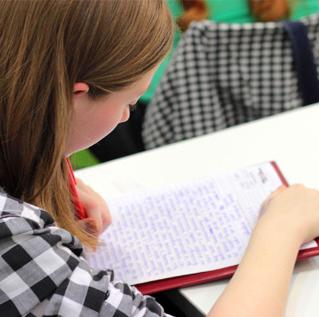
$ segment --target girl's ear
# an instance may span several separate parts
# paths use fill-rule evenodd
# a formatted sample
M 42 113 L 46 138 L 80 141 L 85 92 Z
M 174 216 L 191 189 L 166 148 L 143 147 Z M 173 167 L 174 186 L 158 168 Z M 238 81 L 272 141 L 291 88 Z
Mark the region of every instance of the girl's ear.
M 80 95 L 87 94 L 89 92 L 89 88 L 88 84 L 87 84 L 83 82 L 78 82 L 73 85 L 73 95 Z

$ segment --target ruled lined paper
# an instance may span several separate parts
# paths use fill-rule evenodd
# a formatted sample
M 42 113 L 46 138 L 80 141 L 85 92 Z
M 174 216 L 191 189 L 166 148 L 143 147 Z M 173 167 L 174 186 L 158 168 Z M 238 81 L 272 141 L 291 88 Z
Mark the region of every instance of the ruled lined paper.
M 88 261 L 93 267 L 105 269 L 113 269 L 118 279 L 134 284 L 171 277 L 217 269 L 238 264 L 244 252 L 253 228 L 257 220 L 262 203 L 268 195 L 281 185 L 281 181 L 271 163 L 265 163 L 214 177 L 210 177 L 182 184 L 172 185 L 140 193 L 124 195 L 108 202 L 113 218 L 112 225 L 103 233 L 102 238 L 104 245 L 94 254 L 88 256 Z

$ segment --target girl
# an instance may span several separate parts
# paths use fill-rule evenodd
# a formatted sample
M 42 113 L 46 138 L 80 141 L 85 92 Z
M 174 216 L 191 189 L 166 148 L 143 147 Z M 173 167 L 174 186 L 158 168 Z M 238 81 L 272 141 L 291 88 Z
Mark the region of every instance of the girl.
M 172 40 L 172 20 L 163 0 L 0 0 L 0 186 L 0 316 L 15 316 L 168 316 L 153 298 L 141 295 L 135 288 L 114 279 L 112 272 L 92 270 L 82 256 L 82 245 L 93 248 L 97 245 L 97 234 L 109 221 L 106 205 L 98 195 L 80 182 L 78 196 L 70 175 L 65 158 L 75 151 L 89 146 L 107 134 L 119 123 L 129 119 L 129 111 L 146 89 L 157 66 L 170 49 Z M 282 188 L 275 192 L 264 206 L 265 211 L 255 230 L 243 261 L 228 288 L 208 316 L 282 316 L 290 277 L 300 244 L 319 235 L 319 192 L 297 185 L 288 189 Z M 91 220 L 81 222 L 75 210 L 81 203 L 86 206 L 84 211 Z
M 228 23 L 249 23 L 259 21 L 274 21 L 287 19 L 296 20 L 302 17 L 319 12 L 319 0 L 233 0 L 229 1 L 221 0 L 166 0 L 172 14 L 177 22 L 179 28 L 175 30 L 173 49 L 175 51 L 182 35 L 181 30 L 186 31 L 190 24 L 194 21 L 199 21 L 207 19 L 217 22 Z M 152 101 L 160 81 L 164 74 L 171 60 L 172 54 L 170 54 L 162 62 L 156 72 L 149 88 L 145 94 L 141 97 L 136 111 L 129 122 L 122 125 L 106 138 L 102 140 L 96 145 L 91 147 L 90 150 L 98 160 L 105 161 L 138 152 L 143 150 L 148 143 L 141 134 L 145 110 L 148 104 Z M 85 158 L 90 155 L 89 151 L 75 155 L 75 161 L 79 167 L 89 165 L 90 160 Z

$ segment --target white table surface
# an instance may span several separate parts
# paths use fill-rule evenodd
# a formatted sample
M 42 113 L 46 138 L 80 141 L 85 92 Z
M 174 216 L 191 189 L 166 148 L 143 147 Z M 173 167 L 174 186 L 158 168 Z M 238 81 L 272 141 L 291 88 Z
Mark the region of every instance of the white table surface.
M 105 197 L 116 195 L 173 182 L 178 182 L 211 174 L 211 175 L 265 161 L 275 160 L 290 183 L 302 183 L 319 189 L 319 105 L 313 105 L 250 123 L 231 128 L 208 135 L 119 159 L 78 171 L 76 174 Z M 297 265 L 293 277 L 291 289 L 289 296 L 286 317 L 310 317 L 319 316 L 319 258 L 313 258 Z M 182 289 L 181 293 L 201 311 L 207 313 L 226 285 L 227 281 L 220 281 L 204 285 Z

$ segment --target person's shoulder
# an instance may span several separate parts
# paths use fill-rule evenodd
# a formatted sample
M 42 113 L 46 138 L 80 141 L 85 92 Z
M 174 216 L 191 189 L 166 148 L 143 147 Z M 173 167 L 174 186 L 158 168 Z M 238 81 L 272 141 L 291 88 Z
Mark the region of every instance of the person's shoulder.
M 49 299 L 55 292 L 58 287 L 63 287 L 63 281 L 68 280 L 73 271 L 75 271 L 81 261 L 82 247 L 78 240 L 67 231 L 56 226 L 52 218 L 47 212 L 36 206 L 27 203 L 13 197 L 0 190 L 0 255 L 2 260 L 0 262 L 0 292 L 5 295 L 5 300 L 0 306 L 0 316 L 7 315 L 8 311 L 12 312 L 12 316 L 24 316 L 31 311 L 38 308 L 45 299 Z
M 0 252 L 1 252 L 4 239 L 5 240 L 10 240 L 15 241 L 18 235 L 22 235 L 25 237 L 29 236 L 30 240 L 32 235 L 35 238 L 40 238 L 48 243 L 48 247 L 52 246 L 55 244 L 60 243 L 72 250 L 72 252 L 79 256 L 83 251 L 80 241 L 69 232 L 62 228 L 56 226 L 54 220 L 48 212 L 34 205 L 27 203 L 9 195 L 0 188 Z
M 39 229 L 44 228 L 53 224 L 54 222 L 53 218 L 45 211 L 33 205 L 29 204 L 11 196 L 4 191 L 0 189 L 0 227 L 6 226 L 14 231 L 14 224 L 19 225 L 23 223 L 28 224 L 28 231 L 31 229 Z M 6 230 L 9 235 L 11 230 Z M 20 231 L 23 229 L 21 227 Z
M 8 311 L 17 316 L 67 316 L 66 312 L 81 312 L 81 316 L 108 316 L 112 311 L 112 315 L 131 316 L 136 315 L 166 317 L 163 308 L 151 297 L 142 295 L 137 289 L 119 281 L 114 281 L 113 271 L 92 269 L 82 256 L 82 248 L 78 240 L 67 231 L 55 225 L 50 215 L 42 209 L 9 196 L 5 192 L 0 192 L 0 255 L 2 259 L 0 263 L 0 290 L 5 296 L 5 300 L 0 306 L 0 316 L 8 315 Z

